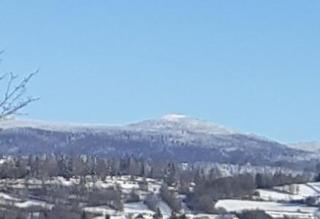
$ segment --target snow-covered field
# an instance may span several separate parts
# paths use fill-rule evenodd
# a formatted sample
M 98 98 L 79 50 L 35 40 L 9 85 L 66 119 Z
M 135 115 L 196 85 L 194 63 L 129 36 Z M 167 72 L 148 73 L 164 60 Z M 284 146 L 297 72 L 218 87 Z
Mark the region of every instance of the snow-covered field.
M 162 182 L 149 178 L 122 176 L 112 177 L 108 176 L 103 180 L 88 176 L 85 179 L 85 187 L 92 188 L 104 189 L 117 186 L 120 188 L 123 194 L 128 194 L 133 191 L 140 195 L 141 200 L 149 193 L 159 194 L 160 189 Z M 40 188 L 44 185 L 52 185 L 66 187 L 70 187 L 78 185 L 80 182 L 80 178 L 76 177 L 68 180 L 62 177 L 53 177 L 53 178 L 42 180 L 31 178 L 27 180 L 23 179 L 6 179 L 0 180 L 0 187 L 10 188 L 14 190 L 23 190 L 27 185 L 29 189 L 33 189 Z M 96 213 L 104 215 L 112 215 L 112 218 L 126 218 L 129 214 L 133 218 L 139 215 L 144 215 L 144 218 L 149 218 L 151 219 L 155 212 L 151 210 L 141 201 L 134 203 L 124 203 L 124 209 L 120 212 L 113 209 L 107 206 L 102 206 L 84 207 L 84 211 L 91 213 Z M 5 205 L 12 206 L 19 208 L 29 208 L 36 207 L 40 208 L 51 209 L 53 205 L 44 201 L 35 200 L 28 198 L 25 200 L 18 198 L 14 195 L 1 192 L 0 195 L 0 205 L 7 206 Z M 169 218 L 171 214 L 171 210 L 169 206 L 160 199 L 159 208 L 164 218 Z M 148 185 L 142 189 L 140 185 L 142 183 Z
M 49 204 L 45 202 L 41 201 L 34 200 L 30 200 L 30 199 L 25 201 L 21 199 L 17 198 L 14 197 L 8 194 L 2 193 L 0 193 L 0 204 L 6 206 L 4 205 L 9 205 L 14 206 L 18 208 L 25 208 L 38 207 L 46 209 L 50 209 L 54 206 L 51 204 Z
M 270 201 L 283 202 L 296 201 L 304 199 L 304 196 L 300 195 L 292 194 L 284 192 L 278 192 L 280 191 L 262 189 L 258 189 L 257 191 L 259 194 L 259 199 L 260 199 L 264 201 Z
M 306 198 L 310 196 L 315 196 L 319 195 L 319 191 L 318 191 L 315 189 L 316 187 L 309 183 L 305 184 L 297 184 L 289 185 L 285 186 L 275 187 L 276 190 L 285 192 L 292 193 L 296 195 L 300 196 L 304 198 Z M 316 182 L 314 185 L 318 185 Z
M 231 199 L 221 200 L 216 203 L 216 207 L 223 208 L 229 212 L 240 212 L 246 210 L 262 210 L 266 212 L 272 216 L 276 218 L 283 218 L 284 216 L 302 218 L 320 218 L 320 212 L 319 208 L 315 207 L 311 207 L 301 204 L 293 203 L 296 202 L 302 202 L 309 197 L 319 198 L 320 194 L 320 182 L 312 182 L 314 183 L 299 184 L 295 184 L 275 187 L 274 189 L 260 189 L 256 190 L 257 194 L 256 200 L 241 200 Z
M 216 205 L 216 207 L 224 208 L 226 210 L 230 212 L 239 212 L 245 210 L 261 210 L 265 211 L 274 217 L 283 217 L 284 215 L 291 216 L 295 216 L 301 218 L 315 218 L 316 213 L 317 215 L 318 208 L 314 207 L 308 207 L 303 205 L 283 203 L 260 201 L 256 201 L 240 200 L 226 199 L 228 200 L 220 200 Z
M 281 186 L 276 187 L 273 189 L 257 189 L 258 195 L 259 193 L 258 198 L 264 201 L 288 202 L 293 201 L 300 201 L 305 199 L 309 197 L 319 197 L 320 195 L 320 183 L 318 182 L 314 182 L 312 183 L 300 184 L 296 184 Z
M 152 216 L 154 213 L 153 211 L 149 210 L 147 206 L 141 202 L 136 202 L 138 203 L 128 203 L 124 204 L 124 212 L 127 214 L 143 214 Z
M 215 207 L 224 209 L 231 214 L 245 210 L 261 210 L 265 211 L 272 216 L 276 218 L 282 218 L 285 216 L 307 219 L 320 218 L 319 208 L 313 207 L 309 207 L 305 205 L 293 203 L 294 202 L 302 201 L 311 196 L 316 197 L 320 196 L 320 183 L 308 183 L 306 184 L 298 184 L 276 187 L 272 189 L 258 189 L 252 200 L 243 200 L 229 199 L 221 200 L 216 203 Z M 117 186 L 121 188 L 123 194 L 128 194 L 134 190 L 139 194 L 141 201 L 132 203 L 124 203 L 124 207 L 123 211 L 117 211 L 107 206 L 99 206 L 83 207 L 86 212 L 112 215 L 112 218 L 125 218 L 129 216 L 134 218 L 139 215 L 144 215 L 145 219 L 151 218 L 155 212 L 149 209 L 143 202 L 143 198 L 148 194 L 153 193 L 158 195 L 162 182 L 152 179 L 138 177 L 122 176 L 117 177 L 107 177 L 103 180 L 90 177 L 86 177 L 86 186 L 90 187 L 94 187 L 102 189 Z M 80 178 L 71 178 L 69 181 L 62 177 L 55 177 L 50 179 L 44 180 L 31 179 L 27 180 L 0 180 L 0 186 L 21 189 L 22 189 L 27 182 L 29 188 L 38 188 L 44 184 L 51 185 L 58 185 L 68 187 L 79 184 Z M 0 194 L 0 205 L 11 205 L 20 208 L 40 207 L 39 208 L 51 209 L 53 205 L 44 201 L 31 199 L 22 199 L 13 194 L 2 192 Z M 182 203 L 183 210 L 189 218 L 202 218 L 215 219 L 219 215 L 209 214 L 197 214 L 186 207 L 186 203 Z M 160 199 L 158 206 L 164 218 L 169 218 L 172 214 L 170 207 Z M 140 183 L 147 183 L 147 186 L 142 189 Z M 186 196 L 179 195 L 182 201 Z

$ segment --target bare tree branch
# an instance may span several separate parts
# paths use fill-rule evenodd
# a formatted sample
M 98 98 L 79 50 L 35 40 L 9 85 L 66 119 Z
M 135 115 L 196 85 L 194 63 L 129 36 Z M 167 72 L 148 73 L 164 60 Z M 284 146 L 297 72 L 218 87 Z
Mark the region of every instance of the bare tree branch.
M 31 103 L 36 101 L 40 99 L 39 98 L 31 97 L 26 97 L 27 87 L 27 86 L 31 80 L 38 72 L 39 71 L 36 71 L 28 75 L 20 81 L 18 81 L 18 76 L 11 73 L 3 74 L 0 78 L 0 82 L 5 85 L 4 86 L 4 95 L 1 100 L 1 97 L 0 100 L 0 119 L 3 119 L 8 117 L 8 116 L 20 114 L 20 111 L 24 108 Z

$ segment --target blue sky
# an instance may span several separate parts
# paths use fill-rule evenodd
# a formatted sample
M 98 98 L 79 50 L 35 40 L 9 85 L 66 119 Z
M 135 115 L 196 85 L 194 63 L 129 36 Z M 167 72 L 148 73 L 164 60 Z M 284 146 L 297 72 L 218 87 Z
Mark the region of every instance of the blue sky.
M 12 71 L 21 75 L 39 68 L 40 73 L 29 87 L 29 93 L 39 96 L 41 100 L 26 109 L 30 118 L 53 121 L 61 121 L 120 124 L 148 118 L 158 117 L 168 113 L 181 113 L 211 121 L 246 132 L 253 132 L 285 142 L 308 140 L 320 140 L 320 91 L 320 53 L 320 2 L 316 0 L 304 1 L 287 0 L 249 1 L 231 1 L 209 0 L 197 1 L 179 0 L 147 1 L 69 0 L 30 0 L 26 1 L 10 0 L 1 0 L 0 5 L 0 48 L 5 50 L 0 67 L 1 72 Z

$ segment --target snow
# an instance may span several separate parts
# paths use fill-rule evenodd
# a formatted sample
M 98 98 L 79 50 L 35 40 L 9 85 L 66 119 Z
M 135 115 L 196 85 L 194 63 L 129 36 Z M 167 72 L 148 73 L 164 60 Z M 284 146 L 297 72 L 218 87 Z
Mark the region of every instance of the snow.
M 313 219 L 315 214 L 319 213 L 316 207 L 310 207 L 300 204 L 291 204 L 288 202 L 304 199 L 309 196 L 313 196 L 317 197 L 320 193 L 320 182 L 315 182 L 304 184 L 298 184 L 276 187 L 273 189 L 260 189 L 256 190 L 259 194 L 259 199 L 254 201 L 252 200 L 244 200 L 228 199 L 218 201 L 215 207 L 225 209 L 230 213 L 246 210 L 254 210 L 258 209 L 263 210 L 274 217 L 282 217 L 285 215 L 305 219 Z M 103 181 L 87 176 L 87 186 L 92 185 L 102 188 L 106 188 L 112 186 L 119 185 L 125 193 L 135 189 L 139 190 L 139 181 L 147 180 L 149 192 L 159 191 L 161 182 L 153 179 L 138 177 L 123 176 L 117 177 L 107 177 Z M 141 213 L 146 218 L 151 218 L 154 213 L 142 202 L 124 203 L 124 211 L 116 211 L 106 206 L 86 207 L 84 211 L 111 215 L 114 218 L 123 219 L 129 216 L 135 217 Z M 14 197 L 9 194 L 4 193 L 0 193 L 0 204 L 6 205 L 11 203 L 18 208 L 38 207 L 50 209 L 52 205 L 48 203 L 31 199 L 26 201 Z M 79 183 L 79 178 L 72 178 L 68 181 L 62 177 L 54 177 L 44 182 L 47 184 L 57 184 L 69 187 L 70 186 Z M 158 206 L 162 213 L 165 219 L 169 218 L 171 214 L 171 209 L 165 202 L 160 201 Z M 184 206 L 185 213 L 193 219 L 203 217 L 210 219 L 216 219 L 218 215 L 204 214 L 200 214 L 194 215 Z M 25 181 L 21 179 L 15 180 L 7 180 L 6 184 L 23 188 Z M 41 186 L 41 181 L 36 179 L 28 179 L 29 186 Z M 181 195 L 178 196 L 182 201 L 185 197 Z M 146 191 L 138 191 L 142 193 L 149 193 Z M 4 182 L 0 180 L 0 185 Z
M 148 214 L 153 215 L 154 213 L 153 211 L 149 210 L 147 206 L 141 202 L 136 202 L 138 203 L 128 203 L 124 204 L 124 211 L 125 213 L 129 213 Z
M 64 131 L 74 133 L 84 132 L 101 133 L 108 133 L 121 130 L 125 131 L 129 130 L 144 131 L 163 131 L 167 132 L 169 131 L 176 134 L 182 131 L 188 131 L 201 133 L 208 134 L 215 134 L 226 135 L 234 133 L 234 132 L 223 127 L 212 123 L 188 117 L 184 115 L 176 114 L 170 114 L 164 116 L 159 119 L 149 120 L 133 124 L 125 125 L 89 124 L 66 123 L 60 122 L 48 122 L 36 120 L 24 120 L 8 119 L 0 121 L 0 129 L 30 128 L 45 130 L 50 131 Z
M 130 191 L 134 189 L 138 189 L 139 187 L 139 185 L 135 183 L 132 183 L 120 181 L 118 183 L 121 187 L 123 189 L 128 191 L 128 190 Z
M 133 124 L 128 125 L 127 127 L 133 130 L 141 131 L 169 133 L 185 137 L 192 133 L 208 134 L 209 135 L 213 134 L 216 135 L 229 135 L 234 133 L 234 131 L 225 128 L 219 125 L 205 121 L 185 116 L 185 115 L 174 114 L 166 115 L 159 119 L 148 120 Z
M 103 216 L 96 217 L 96 219 L 105 218 L 104 215 L 110 215 L 112 219 L 123 219 L 128 218 L 128 214 L 133 216 L 132 218 L 140 214 L 143 214 L 145 218 L 149 218 L 151 219 L 154 212 L 150 210 L 141 202 L 136 202 L 138 203 L 130 203 L 124 204 L 124 212 L 122 212 L 116 211 L 105 206 L 93 207 L 86 207 L 85 210 L 86 212 L 97 213 L 103 214 Z M 148 216 L 150 217 L 145 217 Z
M 159 206 L 158 206 L 162 214 L 165 218 L 169 218 L 171 215 L 171 209 L 164 201 L 160 201 L 159 204 Z
M 164 120 L 178 122 L 179 120 L 187 118 L 187 116 L 182 114 L 168 114 L 164 116 L 160 119 Z
M 50 209 L 54 206 L 50 204 L 48 204 L 45 202 L 38 201 L 32 200 L 27 200 L 29 201 L 15 203 L 15 206 L 19 208 L 23 208 L 38 207 L 36 206 L 45 208 Z
M 204 219 L 214 219 L 221 218 L 221 215 L 207 214 L 186 214 L 187 218 L 194 219 L 201 219 L 199 218 Z
M 65 186 L 71 186 L 75 183 L 73 182 L 75 181 L 67 180 L 63 177 L 57 177 L 55 178 L 57 183 L 57 184 Z
M 94 207 L 85 207 L 84 210 L 85 212 L 96 213 L 100 213 L 104 215 L 118 215 L 120 214 L 116 211 L 105 206 L 96 206 Z
M 307 184 L 302 184 L 298 185 L 299 187 L 299 189 L 298 194 L 303 196 L 306 197 L 310 196 L 314 196 L 318 195 L 318 192 L 317 191 Z
M 4 193 L 0 193 L 0 199 L 2 199 L 10 201 L 17 201 L 20 200 L 9 195 Z
M 289 192 L 290 194 L 290 187 L 294 186 L 295 187 L 298 189 L 295 189 L 295 195 L 298 195 L 304 198 L 310 197 L 311 196 L 315 196 L 319 195 L 319 191 L 317 191 L 314 187 L 309 184 L 292 184 L 294 185 L 290 185 L 275 187 L 276 191 L 277 190 L 285 192 Z
M 221 126 L 215 124 L 200 120 L 188 117 L 184 115 L 176 114 L 170 114 L 164 116 L 159 119 L 149 120 L 142 122 L 125 126 L 116 125 L 96 124 L 79 124 L 75 123 L 53 122 L 48 122 L 37 120 L 24 120 L 8 119 L 0 121 L 0 128 L 3 129 L 26 128 L 30 128 L 39 129 L 50 131 L 82 132 L 86 131 L 97 132 L 106 132 L 111 131 L 117 129 L 124 130 L 133 128 L 144 129 L 150 129 L 150 131 L 159 130 L 168 127 L 168 126 L 172 128 L 177 127 L 180 129 L 190 130 L 198 132 L 214 134 L 231 134 L 232 130 L 228 130 Z
M 265 211 L 271 215 L 272 216 L 278 216 L 291 215 L 303 217 L 305 216 L 308 217 L 312 217 L 318 211 L 316 207 L 308 207 L 303 205 L 283 203 L 271 202 L 253 201 L 243 200 L 227 199 L 225 200 L 221 200 L 217 202 L 216 207 L 220 207 L 225 209 L 229 212 L 240 212 L 244 210 L 261 210 Z
M 317 192 L 318 196 L 320 195 L 320 182 L 315 182 L 311 183 L 308 183 L 309 186 L 316 192 Z
M 5 120 L 1 120 L 0 123 L 0 128 L 6 130 L 6 129 L 23 128 L 29 128 L 40 129 L 50 131 L 57 131 L 78 132 L 85 132 L 83 131 L 99 132 L 108 131 L 112 129 L 117 128 L 117 126 L 110 126 L 102 124 L 82 124 L 74 123 L 52 122 L 48 122 L 36 120 L 21 120 L 11 119 L 7 119 Z
M 8 194 L 4 193 L 0 193 L 0 203 L 3 205 L 14 205 L 15 207 L 22 208 L 39 207 L 43 208 L 50 209 L 54 206 L 52 205 L 42 201 L 32 200 L 23 201 Z
M 304 197 L 300 195 L 289 194 L 287 193 L 270 190 L 260 189 L 257 190 L 258 193 L 259 191 L 259 198 L 260 198 L 265 201 L 276 201 L 280 202 L 283 201 L 287 201 L 287 202 L 295 200 L 300 200 L 304 199 Z

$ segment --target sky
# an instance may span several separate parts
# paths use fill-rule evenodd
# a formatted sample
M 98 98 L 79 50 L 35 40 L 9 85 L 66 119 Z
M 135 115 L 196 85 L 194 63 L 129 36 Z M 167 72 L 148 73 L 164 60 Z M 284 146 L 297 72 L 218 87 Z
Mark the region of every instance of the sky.
M 232 0 L 228 1 L 216 0 L 193 1 L 189 0 L 164 0 L 160 1 L 140 0 L 90 0 L 30 0 L 26 1 L 10 0 L 0 0 L 0 48 L 6 51 L 1 56 L 0 72 L 13 72 L 22 76 L 39 68 L 40 72 L 28 87 L 28 94 L 42 98 L 24 110 L 29 115 L 23 118 L 52 121 L 118 124 L 124 124 L 145 119 L 156 118 L 169 113 L 179 113 L 210 121 L 241 131 L 255 133 L 284 142 L 320 140 L 320 71 L 320 1 L 316 0 L 303 1 L 291 0 Z

